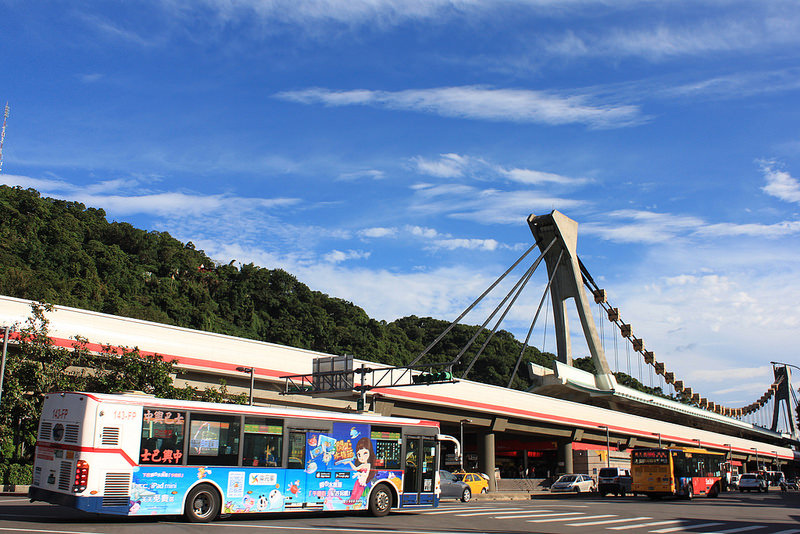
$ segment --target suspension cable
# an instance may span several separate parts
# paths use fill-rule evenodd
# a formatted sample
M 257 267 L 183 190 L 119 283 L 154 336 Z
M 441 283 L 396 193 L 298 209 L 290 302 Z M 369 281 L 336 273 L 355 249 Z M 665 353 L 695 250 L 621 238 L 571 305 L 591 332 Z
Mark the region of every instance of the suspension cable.
M 503 312 L 489 335 L 475 355 L 462 375 L 461 379 L 465 379 L 472 368 L 475 362 L 485 349 L 491 340 L 504 319 L 529 281 L 537 266 L 535 263 L 524 275 L 515 294 Z
M 409 364 L 409 367 L 414 365 L 420 360 L 465 316 L 515 268 L 538 244 L 534 244 L 521 255 L 514 264 L 510 267 L 492 284 L 466 309 L 432 342 Z M 541 260 L 549 249 L 554 245 L 558 239 L 554 238 L 536 261 L 537 266 Z
M 549 278 L 548 282 L 539 303 L 534 317 L 528 331 L 524 342 L 510 379 L 506 388 L 510 388 L 514 378 L 517 372 L 525 351 L 527 347 L 535 325 L 540 313 L 543 304 L 548 294 L 557 269 L 554 269 L 553 272 Z M 561 256 L 560 254 L 556 265 L 560 264 Z
M 516 300 L 519 294 L 518 288 L 521 290 L 530 278 L 532 274 L 538 266 L 540 262 L 535 262 L 522 276 L 505 296 L 458 354 L 452 361 L 451 364 L 454 365 L 458 363 L 462 357 L 471 346 L 486 326 L 502 308 L 508 299 L 515 295 L 509 306 L 502 315 L 500 321 L 504 318 L 511 306 Z M 493 331 L 489 338 L 493 337 Z

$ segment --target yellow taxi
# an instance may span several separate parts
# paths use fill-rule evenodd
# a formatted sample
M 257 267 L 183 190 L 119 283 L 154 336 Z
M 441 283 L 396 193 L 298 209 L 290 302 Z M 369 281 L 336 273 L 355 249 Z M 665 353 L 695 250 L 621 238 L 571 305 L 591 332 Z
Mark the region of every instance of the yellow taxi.
M 488 492 L 488 479 L 479 473 L 456 472 L 452 474 L 458 479 L 466 483 L 470 488 L 473 494 L 484 493 Z

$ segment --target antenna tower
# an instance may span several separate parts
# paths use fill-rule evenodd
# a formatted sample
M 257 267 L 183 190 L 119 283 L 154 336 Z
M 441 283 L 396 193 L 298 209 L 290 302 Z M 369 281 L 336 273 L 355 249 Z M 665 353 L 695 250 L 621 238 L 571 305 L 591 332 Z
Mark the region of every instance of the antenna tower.
M 3 122 L 2 129 L 0 132 L 0 174 L 2 171 L 3 154 L 2 152 L 5 135 L 6 129 L 7 119 L 9 115 L 10 108 L 8 102 L 7 102 L 5 106 Z

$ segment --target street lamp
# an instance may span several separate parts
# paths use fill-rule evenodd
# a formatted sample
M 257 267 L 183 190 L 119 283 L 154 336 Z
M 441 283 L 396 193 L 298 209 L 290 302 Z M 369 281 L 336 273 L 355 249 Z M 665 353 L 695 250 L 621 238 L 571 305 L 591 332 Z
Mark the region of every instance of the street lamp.
M 254 367 L 247 367 L 241 366 L 236 368 L 236 370 L 243 373 L 249 373 L 250 375 L 249 405 L 253 406 L 254 384 Z
M 466 418 L 460 420 L 460 448 L 461 448 L 459 456 L 460 469 L 463 473 L 464 469 L 464 463 L 463 461 L 465 449 L 464 438 L 464 425 L 472 422 L 471 419 Z
M 700 448 L 701 448 L 701 440 L 696 438 L 691 441 L 697 442 L 696 443 L 697 447 Z
M 773 470 L 777 471 L 779 470 L 778 453 L 777 451 L 772 451 L 772 452 L 774 455 L 775 456 L 773 464 L 774 468 Z
M 610 467 L 610 441 L 609 428 L 606 426 L 600 426 L 597 428 L 604 429 L 605 429 L 606 433 L 607 451 L 607 467 Z
M 654 435 L 657 435 L 658 439 L 658 447 L 660 448 L 662 447 L 661 434 L 662 433 L 654 433 Z

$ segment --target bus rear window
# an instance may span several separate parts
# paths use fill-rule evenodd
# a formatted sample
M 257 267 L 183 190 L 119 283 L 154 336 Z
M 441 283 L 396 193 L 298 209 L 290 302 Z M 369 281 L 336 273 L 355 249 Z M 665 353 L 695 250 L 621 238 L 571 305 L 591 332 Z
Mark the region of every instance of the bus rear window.
M 154 408 L 144 408 L 143 413 L 142 430 L 139 460 L 139 464 L 182 464 L 183 451 L 186 412 L 178 412 L 166 411 Z

